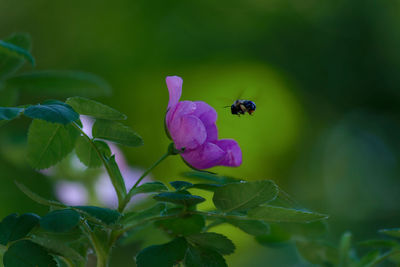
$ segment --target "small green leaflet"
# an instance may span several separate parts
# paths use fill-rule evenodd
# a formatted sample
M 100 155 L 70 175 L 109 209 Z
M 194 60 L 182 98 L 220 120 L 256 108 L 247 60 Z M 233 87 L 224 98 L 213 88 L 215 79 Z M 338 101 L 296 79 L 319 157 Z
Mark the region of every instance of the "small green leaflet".
M 33 120 L 28 132 L 28 145 L 27 158 L 32 167 L 39 169 L 44 169 L 54 165 L 60 161 L 72 151 L 75 146 L 75 142 L 80 133 L 70 124 L 66 125 L 52 123 L 41 120 Z
M 232 219 L 227 219 L 226 221 L 232 225 L 237 227 L 243 231 L 251 235 L 257 236 L 260 235 L 265 235 L 269 233 L 270 228 L 268 224 L 262 221 L 256 220 L 242 220 L 236 219 L 238 220 Z
M 11 120 L 17 118 L 24 109 L 23 108 L 11 107 L 0 107 L 0 121 L 3 120 Z
M 313 212 L 286 208 L 273 206 L 264 205 L 264 206 L 257 207 L 248 211 L 248 216 L 251 218 L 268 222 L 293 222 L 306 223 L 320 220 L 325 219 L 328 217 L 327 215 Z
M 144 193 L 150 193 L 157 192 L 168 191 L 168 188 L 161 182 L 156 181 L 154 182 L 150 182 L 142 184 L 134 189 L 132 191 L 132 196 L 137 194 Z
M 400 228 L 392 228 L 390 229 L 383 229 L 379 230 L 379 232 L 389 236 L 400 238 Z
M 54 232 L 67 232 L 74 228 L 74 227 L 78 225 L 80 217 L 79 213 L 71 209 L 64 209 L 60 210 L 55 210 L 47 214 L 40 219 L 40 225 L 43 229 Z
M 146 248 L 139 252 L 136 258 L 136 263 L 138 267 L 173 267 L 177 262 L 182 261 L 185 255 L 187 247 L 187 244 L 184 238 L 177 238 L 168 243 L 160 245 L 154 245 Z
M 106 120 L 96 120 L 92 128 L 92 134 L 94 138 L 103 139 L 116 143 L 123 145 L 136 147 L 143 145 L 143 141 L 141 137 L 129 127 L 122 124 L 118 122 Z
M 71 106 L 60 101 L 54 100 L 47 100 L 43 104 L 33 105 L 25 109 L 24 115 L 34 119 L 41 119 L 50 122 L 65 124 L 75 121 L 79 119 L 79 114 L 74 111 Z
M 112 108 L 99 102 L 82 97 L 71 97 L 66 100 L 66 103 L 72 107 L 75 111 L 82 115 L 90 116 L 98 119 L 113 120 L 126 120 L 127 116 Z
M 205 221 L 204 217 L 200 215 L 195 214 L 193 215 L 184 215 L 179 217 L 173 218 L 163 219 L 155 222 L 155 225 L 166 231 L 167 233 L 177 235 L 184 235 L 184 236 L 198 233 L 202 231 L 205 225 Z
M 93 145 L 94 144 L 99 152 L 107 158 L 111 156 L 111 151 L 109 147 L 105 142 L 98 140 L 93 141 L 93 143 L 90 143 L 84 136 L 80 136 L 77 140 L 75 148 L 75 151 L 80 161 L 85 165 L 90 168 L 96 168 L 102 166 L 102 161 Z
M 48 200 L 31 191 L 31 190 L 21 183 L 20 183 L 17 181 L 15 181 L 16 186 L 27 196 L 34 201 L 38 203 L 43 205 L 53 207 L 63 208 L 67 207 L 63 204 L 59 202 L 52 200 Z
M 54 260 L 52 256 L 42 247 L 28 240 L 21 240 L 11 245 L 5 253 L 3 259 L 4 267 L 33 267 L 40 266 L 53 267 L 57 267 L 57 264 Z M 26 260 L 29 259 L 29 261 Z
M 238 211 L 244 211 L 258 206 L 272 200 L 277 196 L 278 190 L 277 186 L 272 181 L 268 180 L 264 180 L 262 181 L 244 182 L 227 184 L 223 186 L 217 188 L 214 193 L 213 200 L 214 203 L 217 208 L 225 212 Z
M 164 192 L 152 197 L 158 201 L 167 202 L 188 206 L 196 205 L 197 204 L 205 201 L 205 199 L 199 196 L 192 195 L 172 192 Z
M 223 255 L 228 255 L 233 253 L 235 249 L 235 246 L 232 241 L 225 236 L 221 234 L 210 232 L 206 232 L 204 233 L 200 233 L 192 235 L 186 237 L 189 242 L 197 245 L 201 247 L 217 251 L 218 252 Z
M 89 73 L 74 71 L 36 71 L 34 72 L 26 73 L 15 76 L 7 80 L 6 85 L 8 88 L 19 89 L 25 94 L 36 95 L 34 96 L 41 95 L 55 97 L 68 97 L 72 95 L 76 95 L 90 97 L 109 95 L 111 91 L 110 87 L 104 80 L 97 76 Z
M 115 210 L 111 210 L 111 209 L 93 206 L 74 206 L 75 209 L 81 210 L 98 219 L 105 223 L 105 224 L 110 225 L 117 223 L 119 219 L 121 216 L 121 214 Z
M 35 61 L 33 57 L 30 53 L 30 52 L 21 47 L 20 47 L 9 42 L 7 42 L 0 40 L 0 53 L 2 53 L 12 57 L 22 58 L 28 60 L 32 65 L 33 66 L 35 65 Z
M 108 168 L 110 172 L 110 178 L 113 185 L 116 191 L 119 203 L 123 201 L 126 196 L 127 192 L 126 193 L 126 188 L 124 180 L 117 164 L 115 160 L 115 155 L 114 155 L 107 159 L 106 158 L 106 163 Z
M 145 220 L 149 220 L 153 218 L 160 217 L 161 215 L 165 210 L 165 204 L 163 203 L 158 203 L 152 207 L 149 208 L 138 212 L 129 212 L 125 214 L 122 218 L 121 222 L 124 226 L 125 227 L 129 227 L 138 223 Z
M 1 52 L 0 50 L 0 80 L 7 78 L 15 73 L 24 63 L 26 59 L 19 57 L 15 57 L 14 55 L 10 55 L 6 49 Z M 16 33 L 2 41 L 15 45 L 27 51 L 29 51 L 31 47 L 31 41 L 29 35 L 20 33 Z M 15 92 L 15 89 L 11 90 Z
M 228 267 L 224 259 L 221 254 L 215 251 L 203 248 L 197 247 L 189 246 L 186 253 L 184 261 L 186 267 Z

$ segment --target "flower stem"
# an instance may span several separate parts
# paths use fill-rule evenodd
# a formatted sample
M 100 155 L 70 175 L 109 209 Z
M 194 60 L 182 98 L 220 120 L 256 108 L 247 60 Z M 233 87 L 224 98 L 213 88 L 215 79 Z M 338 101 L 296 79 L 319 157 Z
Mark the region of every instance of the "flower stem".
M 169 149 L 165 154 L 160 157 L 155 163 L 144 172 L 134 185 L 130 190 L 127 195 L 124 199 L 120 204 L 118 208 L 119 213 L 120 212 L 124 212 L 123 211 L 133 196 L 135 192 L 135 190 L 134 190 L 145 177 L 157 166 L 165 159 L 169 156 L 174 154 L 172 154 Z

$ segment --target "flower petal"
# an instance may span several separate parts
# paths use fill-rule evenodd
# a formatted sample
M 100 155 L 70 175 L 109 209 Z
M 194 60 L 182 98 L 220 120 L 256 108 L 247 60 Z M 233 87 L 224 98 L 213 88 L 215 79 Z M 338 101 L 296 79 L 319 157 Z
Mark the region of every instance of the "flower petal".
M 188 151 L 181 154 L 185 161 L 189 164 L 195 168 L 200 169 L 205 169 L 220 165 L 220 161 L 224 159 L 226 153 L 218 146 L 212 143 L 206 142 L 201 146 L 194 150 Z
M 178 102 L 181 96 L 182 92 L 182 87 L 183 81 L 181 77 L 177 76 L 167 76 L 166 78 L 166 82 L 169 92 L 169 101 L 167 109 L 168 109 L 176 105 Z
M 226 153 L 219 165 L 235 167 L 240 166 L 242 162 L 242 153 L 240 148 L 238 144 L 235 140 L 231 139 L 221 139 L 216 142 L 216 145 L 226 152 Z
M 186 115 L 174 120 L 171 126 L 170 130 L 170 134 L 172 138 L 175 143 L 175 147 L 179 150 L 183 148 L 188 149 L 194 149 L 202 145 L 205 141 L 207 137 L 206 129 L 205 129 L 204 125 L 200 119 L 195 116 L 191 115 Z
M 196 106 L 194 102 L 188 101 L 182 101 L 177 104 L 167 111 L 166 120 L 166 124 L 169 131 L 174 131 L 174 129 L 171 129 L 173 124 L 177 125 L 175 124 L 177 123 L 173 123 L 174 121 L 178 123 L 181 117 L 192 113 L 196 108 Z
M 217 141 L 218 137 L 218 131 L 217 127 L 215 123 L 217 119 L 217 113 L 213 107 L 202 101 L 197 101 L 193 103 L 197 104 L 196 105 L 196 108 L 192 115 L 194 115 L 200 118 L 200 119 L 203 123 L 206 129 L 207 133 L 207 140 L 208 142 L 212 142 Z

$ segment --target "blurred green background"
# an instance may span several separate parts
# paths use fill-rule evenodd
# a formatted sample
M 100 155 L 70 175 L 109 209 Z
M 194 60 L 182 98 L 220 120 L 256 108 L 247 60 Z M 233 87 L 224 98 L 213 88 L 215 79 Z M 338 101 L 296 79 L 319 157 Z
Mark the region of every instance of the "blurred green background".
M 145 169 L 164 152 L 169 142 L 164 133 L 163 120 L 168 99 L 165 76 L 178 75 L 184 79 L 182 99 L 206 101 L 216 109 L 219 115 L 217 123 L 221 138 L 235 138 L 243 150 L 243 165 L 237 168 L 217 167 L 211 171 L 248 180 L 273 179 L 304 207 L 329 214 L 330 239 L 335 242 L 343 231 L 351 230 L 357 241 L 376 236 L 377 229 L 400 226 L 399 134 L 400 130 L 400 52 L 400 1 L 362 0 L 295 1 L 291 0 L 203 1 L 132 1 L 126 0 L 100 1 L 0 0 L 0 40 L 15 32 L 29 32 L 33 41 L 32 53 L 37 61 L 36 70 L 81 70 L 102 76 L 114 88 L 111 97 L 96 98 L 128 115 L 128 124 L 144 137 L 145 147 L 123 150 L 130 166 Z M 31 202 L 13 185 L 13 179 L 21 179 L 34 190 L 49 195 L 56 179 L 76 179 L 76 173 L 68 170 L 49 178 L 32 171 L 23 157 L 29 120 L 20 120 L 0 128 L 0 217 L 13 212 L 33 211 L 42 214 L 46 209 Z M 291 246 L 273 248 L 260 246 L 251 237 L 232 228 L 224 227 L 215 230 L 228 232 L 237 246 L 237 253 L 226 258 L 231 266 L 308 266 Z M 178 157 L 170 157 L 151 174 L 154 178 L 162 180 L 183 179 L 180 173 L 188 169 Z M 240 97 L 255 101 L 257 109 L 253 116 L 233 117 L 225 107 Z M 22 95 L 18 104 L 34 103 L 49 97 Z M 85 183 L 97 175 L 96 171 L 78 171 L 78 178 Z M 133 249 L 120 252 L 121 258 L 132 257 Z M 154 236 L 152 243 L 161 242 Z M 25 71 L 32 68 L 26 64 Z

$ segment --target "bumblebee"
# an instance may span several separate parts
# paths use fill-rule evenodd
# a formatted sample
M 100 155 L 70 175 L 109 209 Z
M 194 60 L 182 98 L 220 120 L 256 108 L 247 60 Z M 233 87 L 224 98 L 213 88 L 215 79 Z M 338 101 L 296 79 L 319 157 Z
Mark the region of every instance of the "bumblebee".
M 236 100 L 231 106 L 231 113 L 234 115 L 238 115 L 239 117 L 241 113 L 243 116 L 246 112 L 252 115 L 256 108 L 256 106 L 254 102 L 249 100 Z

